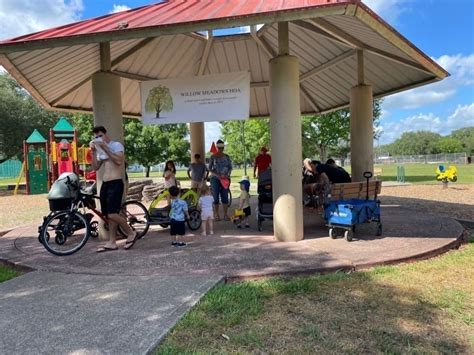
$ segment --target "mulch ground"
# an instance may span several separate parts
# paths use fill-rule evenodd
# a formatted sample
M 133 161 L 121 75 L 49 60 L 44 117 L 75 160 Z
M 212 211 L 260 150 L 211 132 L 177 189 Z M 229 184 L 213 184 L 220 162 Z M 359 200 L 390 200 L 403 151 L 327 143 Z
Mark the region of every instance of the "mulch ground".
M 382 204 L 399 205 L 409 208 L 459 219 L 470 220 L 474 220 L 474 184 L 456 184 L 450 183 L 448 189 L 443 189 L 441 185 L 410 185 L 402 186 L 382 187 L 382 191 L 380 198 Z

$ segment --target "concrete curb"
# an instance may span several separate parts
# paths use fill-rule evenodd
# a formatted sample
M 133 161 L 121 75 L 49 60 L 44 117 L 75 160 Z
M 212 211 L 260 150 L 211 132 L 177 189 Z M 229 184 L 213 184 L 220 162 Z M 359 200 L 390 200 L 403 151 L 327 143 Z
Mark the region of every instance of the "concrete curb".
M 36 270 L 30 267 L 4 259 L 0 258 L 0 265 L 7 266 L 17 271 L 24 273 L 33 272 L 31 271 L 36 271 Z
M 463 230 L 455 240 L 439 248 L 407 257 L 390 259 L 378 262 L 355 264 L 344 264 L 339 266 L 326 268 L 323 267 L 300 270 L 295 270 L 284 272 L 262 274 L 242 275 L 228 275 L 224 277 L 224 283 L 236 283 L 246 281 L 264 279 L 275 277 L 292 277 L 316 275 L 321 275 L 340 272 L 348 273 L 365 270 L 378 266 L 385 266 L 416 262 L 429 259 L 443 254 L 454 249 L 458 249 L 463 244 L 467 241 L 466 230 Z
M 0 237 L 1 237 L 6 234 L 15 229 L 16 227 L 12 228 L 9 228 L 0 230 Z

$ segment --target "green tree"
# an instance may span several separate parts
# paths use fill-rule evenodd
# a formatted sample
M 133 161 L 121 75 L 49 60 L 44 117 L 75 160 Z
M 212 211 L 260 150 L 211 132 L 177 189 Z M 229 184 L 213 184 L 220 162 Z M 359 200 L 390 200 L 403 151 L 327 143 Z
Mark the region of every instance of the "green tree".
M 322 161 L 326 160 L 328 151 L 335 156 L 346 156 L 350 149 L 350 110 L 346 109 L 341 110 L 322 115 L 306 116 L 302 118 L 302 131 L 303 157 L 313 157 L 317 155 Z M 376 140 L 381 133 L 378 129 L 381 112 L 381 100 L 374 100 L 373 108 L 374 136 Z
M 178 164 L 189 164 L 189 142 L 185 140 L 188 133 L 186 124 L 168 125 L 143 125 L 140 120 L 126 119 L 124 137 L 127 160 L 130 163 L 137 163 L 143 165 L 146 169 L 146 176 L 149 176 L 151 166 L 164 162 L 169 159 L 173 160 Z
M 270 142 L 270 138 L 269 119 L 251 119 L 244 121 L 229 121 L 221 123 L 221 133 L 223 138 L 226 143 L 226 152 L 232 159 L 233 163 L 239 164 L 243 164 L 244 160 L 248 162 L 253 160 L 262 146 L 269 146 Z
M 88 145 L 92 138 L 92 131 L 94 124 L 94 120 L 92 115 L 90 114 L 76 113 L 78 114 L 71 115 L 70 120 L 71 123 L 77 131 L 78 143 L 79 146 L 84 145 Z
M 453 138 L 448 136 L 446 137 L 442 137 L 439 141 L 438 146 L 440 154 L 441 153 L 459 153 L 463 151 L 463 146 L 461 141 L 455 138 Z
M 467 127 L 460 129 L 456 130 L 451 133 L 450 137 L 457 139 L 461 142 L 463 148 L 462 150 L 466 152 L 468 156 L 470 156 L 474 155 L 474 127 Z
M 171 94 L 169 88 L 164 86 L 160 85 L 151 89 L 145 103 L 145 108 L 147 112 L 156 112 L 156 118 L 160 118 L 160 112 L 169 112 L 173 110 L 173 102 Z
M 439 143 L 441 139 L 441 135 L 427 131 L 419 131 L 415 132 L 404 132 L 401 137 L 396 140 L 391 144 L 386 146 L 386 150 L 392 155 L 417 155 L 436 154 L 440 152 L 440 148 Z
M 49 131 L 63 114 L 43 109 L 8 73 L 2 73 L 0 76 L 0 163 L 13 157 L 22 158 L 22 149 L 23 140 L 27 139 L 34 129 L 38 129 L 47 140 Z

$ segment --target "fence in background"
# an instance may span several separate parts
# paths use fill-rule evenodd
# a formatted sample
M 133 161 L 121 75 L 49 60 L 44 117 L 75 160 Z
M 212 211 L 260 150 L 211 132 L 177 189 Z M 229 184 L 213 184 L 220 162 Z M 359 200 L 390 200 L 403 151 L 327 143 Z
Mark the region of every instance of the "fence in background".
M 0 179 L 13 178 L 17 178 L 20 173 L 22 165 L 22 162 L 18 160 L 9 160 L 0 164 Z
M 375 158 L 375 164 L 405 164 L 410 163 L 433 164 L 445 163 L 458 164 L 468 164 L 468 158 L 466 153 L 446 153 L 444 154 L 418 155 L 394 156 L 380 156 Z

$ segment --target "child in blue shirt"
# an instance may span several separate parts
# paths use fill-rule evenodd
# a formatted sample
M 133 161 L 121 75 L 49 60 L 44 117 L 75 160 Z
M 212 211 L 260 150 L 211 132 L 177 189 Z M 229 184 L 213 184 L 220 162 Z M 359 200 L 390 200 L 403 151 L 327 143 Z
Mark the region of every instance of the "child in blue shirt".
M 175 246 L 183 247 L 187 245 L 182 239 L 185 234 L 185 221 L 189 216 L 187 203 L 183 200 L 179 198 L 179 188 L 175 186 L 169 187 L 169 191 L 171 198 L 170 223 L 170 235 L 174 237 L 174 239 L 171 244 Z

